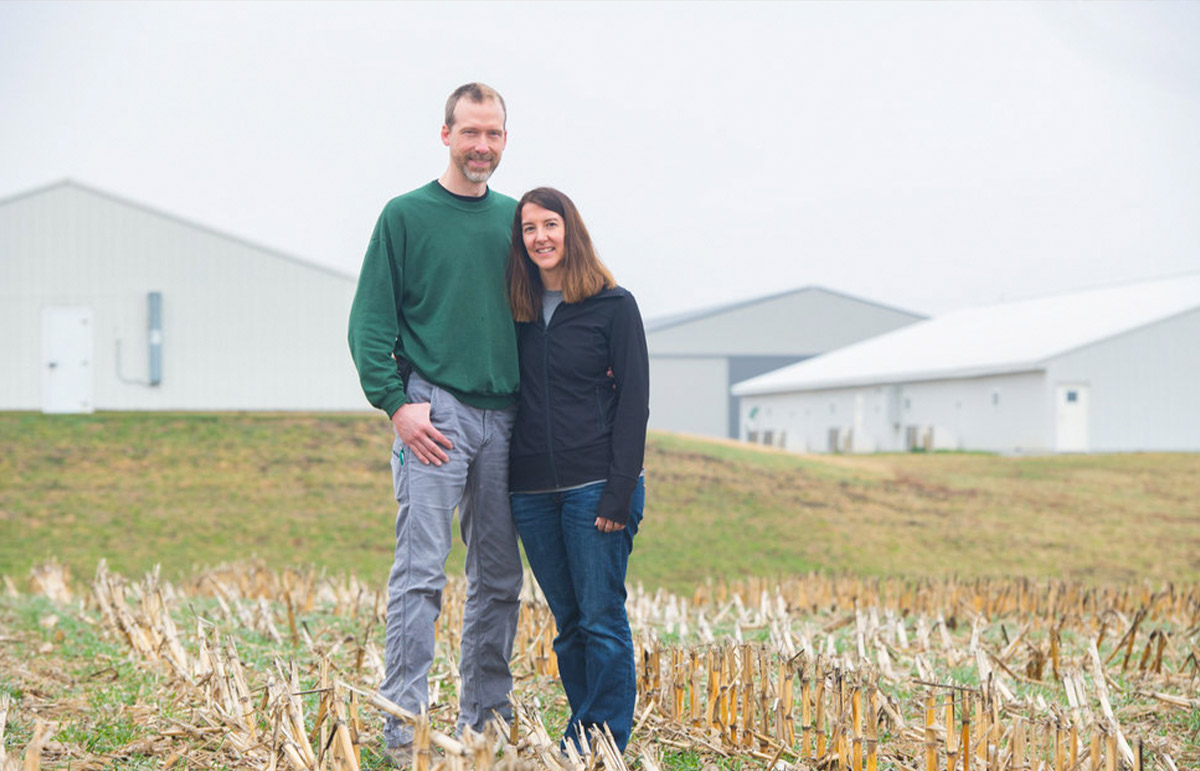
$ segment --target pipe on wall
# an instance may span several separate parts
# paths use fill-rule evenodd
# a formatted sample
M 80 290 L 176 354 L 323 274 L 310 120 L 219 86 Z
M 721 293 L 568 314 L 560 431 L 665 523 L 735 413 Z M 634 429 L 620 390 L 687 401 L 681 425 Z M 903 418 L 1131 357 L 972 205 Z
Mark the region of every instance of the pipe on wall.
M 149 368 L 149 386 L 158 386 L 162 380 L 162 361 L 163 345 L 162 322 L 162 293 L 158 291 L 152 291 L 148 293 L 148 320 Z

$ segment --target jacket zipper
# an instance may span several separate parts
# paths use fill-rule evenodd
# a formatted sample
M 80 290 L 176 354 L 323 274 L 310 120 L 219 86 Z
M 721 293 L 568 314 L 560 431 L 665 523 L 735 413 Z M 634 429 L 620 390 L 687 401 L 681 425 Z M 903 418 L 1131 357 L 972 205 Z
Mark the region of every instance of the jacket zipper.
M 542 329 L 543 337 L 543 375 L 544 381 L 543 385 L 545 396 L 545 413 L 547 437 L 547 449 L 554 489 L 559 487 L 554 451 L 552 415 L 551 402 L 549 358 L 549 335 L 548 324 L 543 323 Z

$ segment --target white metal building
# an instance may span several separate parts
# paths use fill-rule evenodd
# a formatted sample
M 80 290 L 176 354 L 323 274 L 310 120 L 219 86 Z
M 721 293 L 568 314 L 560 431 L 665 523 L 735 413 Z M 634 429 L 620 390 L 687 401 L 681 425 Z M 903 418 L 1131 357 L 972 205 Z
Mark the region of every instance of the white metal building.
M 922 316 L 818 287 L 805 287 L 778 294 L 646 322 L 650 366 L 650 428 L 725 438 L 739 437 L 737 398 L 730 395 L 730 388 L 735 382 L 919 321 Z
M 355 279 L 71 181 L 66 181 L 0 201 L 0 409 L 87 412 L 97 410 L 367 410 L 346 344 L 346 327 Z
M 1200 451 L 1200 273 L 1196 274 L 955 311 L 741 383 L 732 389 L 741 398 L 742 438 L 799 452 L 856 452 L 952 449 L 1015 452 Z

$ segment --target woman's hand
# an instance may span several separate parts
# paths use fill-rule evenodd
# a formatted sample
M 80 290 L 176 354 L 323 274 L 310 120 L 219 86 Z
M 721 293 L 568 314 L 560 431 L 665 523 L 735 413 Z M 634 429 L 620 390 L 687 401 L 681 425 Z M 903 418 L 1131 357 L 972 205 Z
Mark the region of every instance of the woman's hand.
M 595 526 L 600 532 L 607 533 L 616 532 L 624 529 L 626 525 L 601 517 L 597 517 L 595 521 Z

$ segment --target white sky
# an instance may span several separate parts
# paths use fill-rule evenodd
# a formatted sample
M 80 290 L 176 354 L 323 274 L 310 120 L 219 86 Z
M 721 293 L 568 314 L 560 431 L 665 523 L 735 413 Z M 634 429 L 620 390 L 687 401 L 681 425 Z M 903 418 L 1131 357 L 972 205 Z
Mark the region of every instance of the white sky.
M 481 80 L 499 88 L 509 105 L 509 145 L 492 186 L 514 196 L 541 183 L 559 187 L 575 199 L 606 262 L 650 317 L 815 284 L 926 314 L 1042 293 L 1200 270 L 1200 2 L 1160 1 L 1133 3 L 935 2 L 395 3 L 0 3 L 0 198 L 68 177 L 321 264 L 355 273 L 382 203 L 441 174 L 448 155 L 438 136 L 445 96 L 462 81 Z

